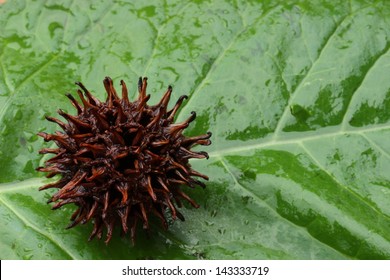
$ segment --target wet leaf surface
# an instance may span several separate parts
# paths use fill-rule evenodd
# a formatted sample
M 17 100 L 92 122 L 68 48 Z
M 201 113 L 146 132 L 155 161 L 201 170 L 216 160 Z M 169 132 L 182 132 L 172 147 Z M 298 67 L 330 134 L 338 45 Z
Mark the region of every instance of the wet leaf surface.
M 311 3 L 304 1 L 180 1 L 137 3 L 118 1 L 100 4 L 89 1 L 63 1 L 63 5 L 52 1 L 8 1 L 0 6 L 0 259 L 343 259 L 390 259 L 390 90 L 390 9 L 385 1 L 315 1 Z M 138 76 L 149 76 L 150 105 L 157 102 L 169 84 L 174 85 L 173 101 L 183 94 L 190 95 L 177 120 L 185 120 L 192 110 L 197 112 L 198 118 L 188 129 L 187 136 L 213 131 L 213 145 L 206 148 L 210 155 L 209 161 L 192 161 L 196 170 L 210 175 L 206 190 L 196 189 L 188 191 L 202 207 L 196 210 L 189 207 L 182 210 L 187 222 L 174 222 L 168 231 L 163 231 L 156 220 L 149 235 L 139 230 L 136 245 L 132 246 L 129 238 L 114 237 L 109 246 L 98 240 L 87 242 L 91 224 L 65 231 L 73 207 L 54 211 L 45 203 L 51 192 L 38 192 L 38 187 L 48 180 L 34 170 L 44 160 L 37 152 L 45 143 L 35 135 L 40 131 L 52 132 L 59 129 L 44 119 L 45 114 L 54 116 L 59 108 L 75 113 L 64 94 L 76 90 L 75 81 L 81 81 L 101 99 L 105 98 L 102 81 L 105 76 L 111 76 L 118 87 L 120 79 L 125 80 L 135 97 Z

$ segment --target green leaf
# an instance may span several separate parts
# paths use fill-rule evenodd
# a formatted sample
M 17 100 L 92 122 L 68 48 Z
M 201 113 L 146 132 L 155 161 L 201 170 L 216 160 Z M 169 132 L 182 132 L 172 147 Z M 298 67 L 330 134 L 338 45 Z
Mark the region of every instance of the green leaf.
M 100 4 L 90 1 L 18 1 L 0 3 L 0 259 L 351 259 L 390 259 L 390 55 L 390 8 L 386 1 L 353 0 L 349 1 L 167 1 L 117 1 Z M 156 222 L 149 234 L 139 229 L 136 246 L 132 246 L 128 237 L 115 236 L 108 246 L 98 240 L 87 243 L 91 225 L 78 226 L 70 230 L 64 230 L 74 208 L 70 207 L 54 211 L 46 204 L 50 191 L 38 192 L 38 187 L 48 181 L 34 170 L 45 160 L 37 152 L 46 145 L 35 134 L 40 131 L 54 132 L 58 128 L 44 119 L 45 114 L 55 116 L 59 108 L 75 113 L 63 94 L 76 91 L 75 81 L 81 81 L 101 99 L 105 98 L 102 81 L 105 76 L 111 76 L 118 87 L 120 79 L 125 80 L 135 97 L 137 78 L 141 76 L 149 76 L 150 105 L 157 102 L 169 84 L 174 85 L 173 102 L 184 93 L 189 97 L 177 120 L 186 119 L 192 110 L 199 116 L 186 133 L 192 135 L 213 131 L 212 145 L 203 149 L 210 153 L 210 160 L 191 161 L 194 167 L 211 178 L 205 190 L 197 189 L 188 191 L 202 207 L 196 210 L 188 206 L 183 210 L 186 222 L 174 222 L 167 232 Z

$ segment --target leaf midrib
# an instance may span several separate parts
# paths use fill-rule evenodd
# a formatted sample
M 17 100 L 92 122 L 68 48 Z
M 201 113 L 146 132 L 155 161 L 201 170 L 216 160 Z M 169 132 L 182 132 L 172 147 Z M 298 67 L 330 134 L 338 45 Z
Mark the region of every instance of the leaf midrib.
M 387 129 L 390 129 L 390 123 L 385 123 L 387 124 L 383 124 L 361 127 L 351 127 L 347 130 L 340 129 L 340 126 L 332 127 L 331 129 L 327 127 L 312 131 L 300 132 L 287 132 L 279 134 L 279 138 L 275 138 L 271 135 L 267 137 L 263 138 L 259 142 L 247 145 L 238 145 L 234 147 L 230 147 L 214 151 L 208 153 L 210 157 L 217 157 L 240 153 L 252 150 L 256 150 L 274 146 L 279 146 L 293 144 L 299 144 L 304 142 L 313 141 L 319 140 L 324 138 L 335 137 L 350 135 L 362 135 L 365 133 L 379 131 Z

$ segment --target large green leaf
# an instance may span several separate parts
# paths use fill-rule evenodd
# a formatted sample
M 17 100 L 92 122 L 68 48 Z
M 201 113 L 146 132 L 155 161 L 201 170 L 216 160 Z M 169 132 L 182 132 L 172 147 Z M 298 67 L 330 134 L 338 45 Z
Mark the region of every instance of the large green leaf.
M 92 1 L 19 1 L 0 3 L 0 221 L 0 259 L 118 259 L 122 258 L 189 259 L 196 258 L 219 259 L 390 259 L 390 69 L 390 7 L 386 1 L 178 1 L 106 1 L 105 5 Z M 64 230 L 73 207 L 54 211 L 45 203 L 51 192 L 38 192 L 37 188 L 47 181 L 34 170 L 44 160 L 36 153 L 45 143 L 35 135 L 40 131 L 52 132 L 58 128 L 44 120 L 44 114 L 55 116 L 58 108 L 74 112 L 63 93 L 76 91 L 74 82 L 80 80 L 100 98 L 105 98 L 102 79 L 109 74 L 117 84 L 124 78 L 135 97 L 138 76 L 148 76 L 152 104 L 159 100 L 168 84 L 174 85 L 174 100 L 184 93 L 190 96 L 177 121 L 184 120 L 194 109 L 199 116 L 188 130 L 187 135 L 202 134 L 207 131 L 213 131 L 213 145 L 205 149 L 210 153 L 210 160 L 192 161 L 197 170 L 210 176 L 206 190 L 194 189 L 189 192 L 201 205 L 200 209 L 182 209 L 187 222 L 176 222 L 165 232 L 155 223 L 148 237 L 140 229 L 136 245 L 132 246 L 128 238 L 115 237 L 108 246 L 97 240 L 87 243 L 91 225 Z

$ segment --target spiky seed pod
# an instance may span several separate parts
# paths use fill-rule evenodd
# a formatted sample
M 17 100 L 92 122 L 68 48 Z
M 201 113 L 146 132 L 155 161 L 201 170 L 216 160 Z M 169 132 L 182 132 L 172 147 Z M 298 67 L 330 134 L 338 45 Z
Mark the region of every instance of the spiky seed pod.
M 82 89 L 77 91 L 82 105 L 70 94 L 66 94 L 77 111 L 75 116 L 68 114 L 61 110 L 57 111 L 67 122 L 51 117 L 46 117 L 47 120 L 58 124 L 63 131 L 50 134 L 43 132 L 37 133 L 46 141 L 54 141 L 59 148 L 43 148 L 39 154 L 55 154 L 52 158 L 46 161 L 44 167 L 37 167 L 38 171 L 49 173 L 45 176 L 49 178 L 60 174 L 60 181 L 42 186 L 40 190 L 55 188 L 59 189 L 47 203 L 55 203 L 51 209 L 57 209 L 67 204 L 74 204 L 78 207 L 71 217 L 69 228 L 92 221 L 94 225 L 89 241 L 96 236 L 100 239 L 106 227 L 106 243 L 110 242 L 115 226 L 120 225 L 122 235 L 129 232 L 134 243 L 137 224 L 141 223 L 144 229 L 149 229 L 149 215 L 153 214 L 161 220 L 164 228 L 167 228 L 167 211 L 173 219 L 185 219 L 177 208 L 182 206 L 181 200 L 186 200 L 196 208 L 200 206 L 181 189 L 186 185 L 190 187 L 200 186 L 205 187 L 204 183 L 193 177 L 200 177 L 208 181 L 208 177 L 192 169 L 189 163 L 190 158 L 208 158 L 207 152 L 195 152 L 190 149 L 196 145 L 210 145 L 211 133 L 192 137 L 183 136 L 183 131 L 196 117 L 195 112 L 191 112 L 191 116 L 182 123 L 173 123 L 175 115 L 187 96 L 181 96 L 171 110 L 166 109 L 173 89 L 170 85 L 159 103 L 153 106 L 146 105 L 151 95 L 146 94 L 147 78 L 140 78 L 138 84 L 139 98 L 134 102 L 129 101 L 126 84 L 121 80 L 122 98 L 118 97 L 110 78 L 106 77 L 103 82 L 108 95 L 106 101 L 102 102 L 91 94 L 81 82 L 75 83 Z

